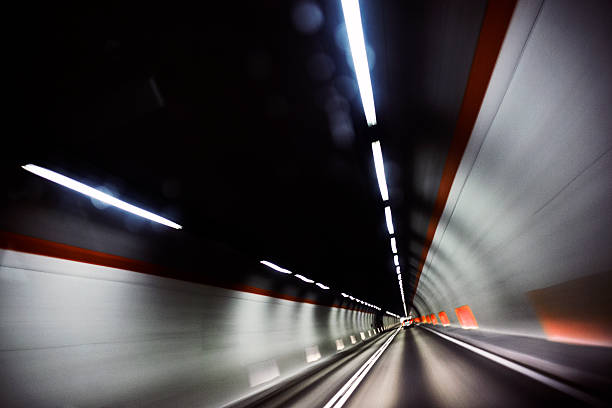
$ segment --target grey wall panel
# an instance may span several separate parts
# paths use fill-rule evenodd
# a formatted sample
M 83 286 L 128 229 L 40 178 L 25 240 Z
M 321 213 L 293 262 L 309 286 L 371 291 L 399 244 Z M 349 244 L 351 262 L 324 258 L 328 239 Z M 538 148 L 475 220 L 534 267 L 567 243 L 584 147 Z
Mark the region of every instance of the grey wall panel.
M 461 164 L 421 276 L 415 303 L 421 314 L 447 311 L 452 324 L 458 324 L 453 308 L 466 304 L 470 306 L 481 328 L 507 333 L 541 337 L 547 336 L 529 295 L 532 291 L 612 272 L 612 253 L 609 248 L 612 237 L 612 116 L 612 55 L 609 51 L 609 42 L 612 37 L 612 3 L 603 1 L 572 2 L 567 1 L 531 2 L 522 0 L 518 5 L 471 139 Z M 571 292 L 563 301 L 580 307 L 598 291 L 596 287 Z
M 117 269 L 6 250 L 0 253 L 0 392 L 5 404 L 27 406 L 120 406 L 142 404 L 158 406 L 215 406 L 230 401 L 295 373 L 312 362 L 337 353 L 336 339 L 342 339 L 345 348 L 351 347 L 351 334 L 360 343 L 360 333 L 375 335 L 373 329 L 374 315 L 341 308 L 320 306 L 185 282 Z M 394 320 L 386 317 L 382 323 L 390 325 Z

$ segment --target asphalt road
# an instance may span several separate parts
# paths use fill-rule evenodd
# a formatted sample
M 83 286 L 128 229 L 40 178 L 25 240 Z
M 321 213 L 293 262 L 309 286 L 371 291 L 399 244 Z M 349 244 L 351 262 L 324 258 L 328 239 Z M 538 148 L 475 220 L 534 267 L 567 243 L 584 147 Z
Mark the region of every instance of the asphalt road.
M 345 407 L 513 407 L 539 406 L 584 406 L 580 402 L 532 379 L 502 366 L 420 328 L 414 328 L 400 332 L 348 401 Z
M 359 407 L 369 408 L 376 407 L 502 407 L 586 406 L 585 404 L 550 387 L 489 360 L 420 328 L 414 328 L 400 331 L 343 406 L 352 408 Z M 272 404 L 268 406 L 323 407 L 359 369 L 384 343 L 394 332 L 390 332 L 371 344 L 362 352 L 329 368 L 316 379 L 288 398 L 284 398 L 281 405 Z

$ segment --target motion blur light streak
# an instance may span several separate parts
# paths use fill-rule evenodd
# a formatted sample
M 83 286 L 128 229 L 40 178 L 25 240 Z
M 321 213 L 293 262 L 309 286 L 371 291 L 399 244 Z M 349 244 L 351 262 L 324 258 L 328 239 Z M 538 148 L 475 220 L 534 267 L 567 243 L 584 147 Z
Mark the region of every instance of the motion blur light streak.
M 374 101 L 366 50 L 361 20 L 359 4 L 358 0 L 342 0 L 342 6 L 349 42 L 362 102 L 367 123 L 370 127 L 376 125 L 376 117 Z
M 26 81 L 38 100 L 15 117 L 21 131 L 4 144 L 3 199 L 0 204 L 0 406 L 201 406 L 323 407 L 407 320 L 420 322 L 408 330 L 406 323 L 377 361 L 343 405 L 349 407 L 581 407 L 573 397 L 420 328 L 427 327 L 585 392 L 612 408 L 612 188 L 612 100 L 612 1 L 435 1 L 299 0 L 269 3 L 204 2 L 147 7 L 145 19 L 125 18 L 143 12 L 136 3 L 85 3 L 80 7 L 45 5 L 37 25 L 41 47 L 30 47 L 27 34 L 10 38 L 37 61 L 53 61 Z M 183 225 L 176 231 L 31 173 L 27 164 L 44 167 Z M 358 80 L 346 23 L 352 6 L 360 21 L 373 105 L 369 115 Z
M 380 141 L 376 141 L 372 143 L 373 156 L 375 167 L 375 169 L 380 190 L 383 201 L 388 201 L 389 199 L 383 160 L 382 152 L 381 148 Z
M 292 272 L 288 270 L 274 264 L 268 261 L 260 261 L 260 263 L 270 268 L 285 274 L 292 274 Z
M 384 210 L 385 210 L 385 214 L 386 222 L 389 234 L 392 235 L 394 234 L 394 230 L 392 218 L 391 209 L 389 206 L 386 206 Z
M 392 251 L 395 255 L 397 252 L 396 240 L 395 237 L 392 237 L 391 240 L 391 245 Z
M 295 277 L 305 282 L 310 283 L 314 283 L 314 280 L 308 278 L 303 276 L 304 275 L 296 274 Z
M 168 226 L 175 229 L 182 229 L 182 226 L 174 222 L 150 212 L 118 199 L 108 194 L 58 173 L 39 166 L 28 164 L 21 167 L 32 173 L 95 199 L 123 210 L 158 223 Z

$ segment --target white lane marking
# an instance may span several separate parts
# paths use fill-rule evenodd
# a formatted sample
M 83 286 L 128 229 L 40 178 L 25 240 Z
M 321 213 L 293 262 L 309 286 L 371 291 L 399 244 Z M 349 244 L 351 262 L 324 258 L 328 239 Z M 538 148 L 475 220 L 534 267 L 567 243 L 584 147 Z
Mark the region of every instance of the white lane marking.
M 390 337 L 359 369 L 351 378 L 327 403 L 323 408 L 341 408 L 363 379 L 367 373 L 386 349 L 399 331 L 398 328 Z
M 531 378 L 542 383 L 576 398 L 594 405 L 600 405 L 601 401 L 581 391 L 561 382 L 548 377 L 536 371 L 511 361 L 482 349 L 476 347 L 457 339 L 423 326 L 419 326 L 422 328 L 443 338 L 469 350 L 484 357 L 508 368 Z

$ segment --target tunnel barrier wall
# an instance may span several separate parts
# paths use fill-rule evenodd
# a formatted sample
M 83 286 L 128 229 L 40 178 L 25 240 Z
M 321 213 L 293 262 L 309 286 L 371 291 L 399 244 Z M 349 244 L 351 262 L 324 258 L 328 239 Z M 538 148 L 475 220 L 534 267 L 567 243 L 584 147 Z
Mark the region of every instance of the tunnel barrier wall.
M 351 336 L 357 344 L 380 333 L 381 327 L 373 328 L 375 315 L 344 308 L 323 306 L 154 276 L 125 270 L 8 250 L 0 250 L 0 394 L 6 405 L 33 406 L 56 405 L 65 406 L 186 405 L 217 406 L 265 388 L 270 383 L 288 377 L 311 364 L 353 346 Z M 381 320 L 388 329 L 396 320 L 386 316 Z
M 445 311 L 451 328 L 461 327 L 503 335 L 522 336 L 590 347 L 612 347 L 612 329 L 609 313 L 612 308 L 612 253 L 610 246 L 612 239 L 612 185 L 612 115 L 602 114 L 601 106 L 612 106 L 612 57 L 608 49 L 612 31 L 609 18 L 612 12 L 612 2 L 592 1 L 587 4 L 568 1 L 544 2 L 519 1 L 516 8 L 468 144 L 463 156 L 421 273 L 412 313 L 424 316 Z M 469 305 L 474 320 L 466 312 L 458 316 L 454 310 Z

